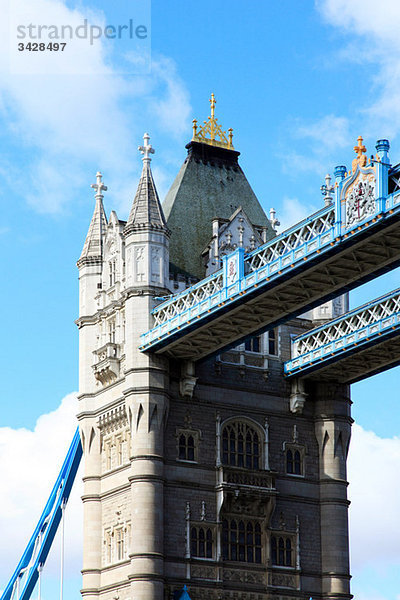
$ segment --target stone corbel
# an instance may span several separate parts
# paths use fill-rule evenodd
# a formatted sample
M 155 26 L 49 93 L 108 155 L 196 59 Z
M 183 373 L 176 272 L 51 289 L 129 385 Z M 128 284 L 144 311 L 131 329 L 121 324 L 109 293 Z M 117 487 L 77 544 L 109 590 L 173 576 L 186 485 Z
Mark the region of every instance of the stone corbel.
M 296 414 L 301 414 L 306 400 L 307 395 L 304 391 L 304 380 L 300 379 L 294 379 L 296 380 L 292 383 L 292 387 L 290 397 L 290 411 Z
M 192 398 L 193 396 L 193 392 L 198 378 L 195 375 L 195 366 L 193 361 L 184 361 L 181 368 L 180 391 L 181 397 Z

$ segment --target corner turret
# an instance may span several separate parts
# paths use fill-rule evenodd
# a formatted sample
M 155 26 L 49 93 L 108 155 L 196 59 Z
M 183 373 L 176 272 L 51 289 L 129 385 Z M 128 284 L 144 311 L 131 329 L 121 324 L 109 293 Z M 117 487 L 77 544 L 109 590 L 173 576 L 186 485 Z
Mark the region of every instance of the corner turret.
M 139 146 L 139 150 L 143 155 L 143 167 L 141 176 L 128 220 L 124 230 L 126 249 L 126 269 L 127 287 L 137 287 L 154 286 L 158 288 L 166 288 L 169 281 L 169 233 L 152 174 L 150 165 L 151 159 L 149 154 L 154 154 L 154 150 L 149 143 L 150 137 L 145 132 L 143 146 Z

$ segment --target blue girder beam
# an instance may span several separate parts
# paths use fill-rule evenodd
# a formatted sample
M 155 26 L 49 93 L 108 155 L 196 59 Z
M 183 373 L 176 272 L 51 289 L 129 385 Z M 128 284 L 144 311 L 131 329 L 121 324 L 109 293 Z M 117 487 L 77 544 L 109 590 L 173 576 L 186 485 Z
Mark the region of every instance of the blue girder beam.
M 287 378 L 299 377 L 306 378 L 316 377 L 320 380 L 332 380 L 344 383 L 353 383 L 400 364 L 400 288 L 394 291 L 353 310 L 340 317 L 295 338 L 291 344 L 292 359 L 284 364 L 284 373 Z
M 156 326 L 142 336 L 140 350 L 162 353 L 179 358 L 200 359 L 240 342 L 247 337 L 276 326 L 344 292 L 354 288 L 400 265 L 400 194 L 387 199 L 385 210 L 372 216 L 353 228 L 345 229 L 340 235 L 336 235 L 337 221 L 328 222 L 325 218 L 332 214 L 332 207 L 321 211 L 272 241 L 246 256 L 238 252 L 225 258 L 225 269 L 172 297 L 154 309 Z M 313 236 L 253 270 L 248 269 L 250 263 L 256 264 L 256 259 L 274 249 L 276 244 L 285 244 L 288 238 L 293 238 L 301 230 L 323 220 L 326 224 L 324 231 Z M 230 284 L 226 273 L 231 257 L 236 263 L 236 272 L 243 272 L 234 283 Z

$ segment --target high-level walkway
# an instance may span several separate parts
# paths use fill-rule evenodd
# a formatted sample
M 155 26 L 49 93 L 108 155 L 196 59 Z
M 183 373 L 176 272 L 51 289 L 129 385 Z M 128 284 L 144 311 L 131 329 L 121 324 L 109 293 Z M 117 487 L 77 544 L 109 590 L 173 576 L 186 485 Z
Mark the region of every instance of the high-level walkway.
M 345 383 L 353 383 L 400 364 L 400 288 L 346 314 L 294 339 L 291 345 L 292 359 L 284 364 L 284 372 L 287 377 L 318 378 L 318 381 L 329 380 Z
M 250 335 L 269 329 L 292 318 L 395 267 L 400 264 L 400 190 L 397 185 L 394 192 L 388 193 L 391 171 L 387 154 L 389 146 L 387 140 L 380 140 L 377 144 L 378 153 L 375 162 L 363 167 L 358 165 L 347 175 L 345 167 L 336 167 L 335 201 L 257 249 L 245 255 L 242 247 L 224 258 L 222 269 L 179 294 L 173 295 L 153 310 L 154 327 L 142 335 L 141 350 L 155 352 L 182 359 L 199 360 L 234 345 Z

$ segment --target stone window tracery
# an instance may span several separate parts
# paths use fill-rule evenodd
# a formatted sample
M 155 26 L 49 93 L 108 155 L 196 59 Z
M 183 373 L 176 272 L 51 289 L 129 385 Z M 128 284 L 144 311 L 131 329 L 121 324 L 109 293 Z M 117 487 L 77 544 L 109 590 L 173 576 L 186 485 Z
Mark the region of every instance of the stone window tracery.
M 129 430 L 126 430 L 119 433 L 110 434 L 106 434 L 103 439 L 102 445 L 103 457 L 102 463 L 104 472 L 110 471 L 124 465 L 128 464 L 129 460 L 130 436 Z
M 288 448 L 286 452 L 286 470 L 287 474 L 303 475 L 303 471 L 302 458 L 300 450 L 293 448 Z
M 271 562 L 273 566 L 277 566 L 294 567 L 294 560 L 293 562 L 294 554 L 293 541 L 290 536 L 278 535 L 271 535 Z
M 198 430 L 190 429 L 178 429 L 176 434 L 177 440 L 177 459 L 182 461 L 193 462 L 197 462 L 198 458 L 198 449 L 199 445 L 200 433 Z
M 278 347 L 278 330 L 276 327 L 275 329 L 271 329 L 266 335 L 266 339 L 268 351 L 268 354 L 273 355 L 277 355 L 279 354 Z
M 131 527 L 130 523 L 126 522 L 112 527 L 108 527 L 104 532 L 104 552 L 103 559 L 105 564 L 108 565 L 125 560 L 126 560 L 129 549 L 129 543 Z
M 256 429 L 244 421 L 234 421 L 228 423 L 223 427 L 222 434 L 222 464 L 230 466 L 259 470 L 261 461 L 261 442 L 260 435 Z
M 198 558 L 207 558 L 212 559 L 214 554 L 214 539 L 213 532 L 212 528 L 204 526 L 191 526 L 190 541 L 191 557 Z
M 293 425 L 292 441 L 283 443 L 284 461 L 284 469 L 286 474 L 295 476 L 304 477 L 305 473 L 305 463 L 306 447 L 302 444 L 299 443 L 299 439 L 297 425 Z
M 284 443 L 284 455 L 285 465 L 284 467 L 286 474 L 295 476 L 304 477 L 305 473 L 305 458 L 306 450 L 304 446 L 297 444 L 288 443 Z
M 259 353 L 261 350 L 261 336 L 254 336 L 250 338 L 248 338 L 245 342 L 245 350 L 248 351 L 255 352 Z
M 110 261 L 109 262 L 109 286 L 112 287 L 116 282 L 116 260 L 114 259 Z
M 116 323 L 115 319 L 110 319 L 108 323 L 109 332 L 108 330 L 109 338 L 109 343 L 115 344 L 116 342 Z
M 223 560 L 261 564 L 262 560 L 262 535 L 261 524 L 256 521 L 237 519 L 231 519 L 225 518 L 222 523 L 222 552 Z

